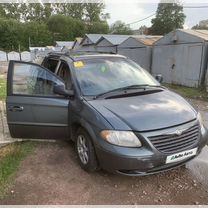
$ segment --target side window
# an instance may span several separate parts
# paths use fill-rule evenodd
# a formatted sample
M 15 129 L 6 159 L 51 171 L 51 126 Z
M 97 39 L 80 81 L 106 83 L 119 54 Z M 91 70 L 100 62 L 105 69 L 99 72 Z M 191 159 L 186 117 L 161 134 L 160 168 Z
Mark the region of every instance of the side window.
M 72 88 L 72 84 L 70 70 L 68 65 L 64 62 L 63 61 L 60 65 L 60 66 L 58 70 L 57 75 L 64 81 L 66 89 L 68 89 L 68 90 Z
M 58 60 L 57 59 L 53 59 L 47 58 L 48 59 L 44 60 L 43 66 L 48 69 L 52 72 L 55 73 L 56 68 L 58 63 Z
M 55 94 L 53 92 L 53 86 L 57 84 L 63 84 L 58 78 L 51 73 L 41 67 L 40 66 L 28 63 L 14 63 L 13 71 L 12 84 L 12 94 L 25 95 L 49 96 L 59 96 Z

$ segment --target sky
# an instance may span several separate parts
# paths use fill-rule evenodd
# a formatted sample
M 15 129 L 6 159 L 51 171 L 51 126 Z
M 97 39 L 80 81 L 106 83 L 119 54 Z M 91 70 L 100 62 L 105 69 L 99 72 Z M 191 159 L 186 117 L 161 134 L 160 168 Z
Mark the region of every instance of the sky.
M 120 20 L 128 24 L 135 21 L 140 20 L 155 13 L 157 9 L 157 5 L 156 0 L 151 2 L 145 3 L 140 2 L 135 0 L 121 1 L 122 3 L 115 1 L 106 0 L 105 4 L 106 6 L 105 12 L 111 13 L 110 14 L 110 18 L 108 21 L 109 25 L 116 21 Z M 195 25 L 199 23 L 199 21 L 203 20 L 208 19 L 208 8 L 199 9 L 199 8 L 195 9 L 191 8 L 184 8 L 184 12 L 186 16 L 184 27 L 186 29 L 190 28 Z M 132 24 L 129 26 L 133 29 L 139 29 L 141 25 L 151 26 L 151 19 L 155 17 L 154 16 L 138 23 Z M 192 0 L 192 2 L 186 2 L 182 5 L 187 6 L 208 6 L 208 0 L 195 2 Z M 198 2 L 202 2 L 203 3 L 198 3 Z

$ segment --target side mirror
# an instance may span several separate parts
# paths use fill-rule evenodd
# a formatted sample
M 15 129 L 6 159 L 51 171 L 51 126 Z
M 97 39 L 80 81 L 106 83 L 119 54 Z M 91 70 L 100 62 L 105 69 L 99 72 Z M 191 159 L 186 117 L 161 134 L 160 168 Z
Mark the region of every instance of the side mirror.
M 160 83 L 164 82 L 163 81 L 163 76 L 160 74 L 159 74 L 155 76 L 155 79 Z
M 53 89 L 53 91 L 55 94 L 62 95 L 66 97 L 70 97 L 74 96 L 74 91 L 72 90 L 66 90 L 65 85 L 55 85 Z

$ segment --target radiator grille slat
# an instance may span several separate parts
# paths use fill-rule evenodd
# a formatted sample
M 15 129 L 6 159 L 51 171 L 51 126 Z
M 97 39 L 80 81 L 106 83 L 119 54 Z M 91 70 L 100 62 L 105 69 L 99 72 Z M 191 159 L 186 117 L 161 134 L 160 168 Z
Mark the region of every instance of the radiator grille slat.
M 199 136 L 199 125 L 197 124 L 186 130 L 180 135 L 173 134 L 171 135 L 160 135 L 152 136 L 148 137 L 148 138 L 155 147 L 157 149 L 161 152 L 166 153 L 176 153 L 181 151 L 186 150 L 190 147 L 191 147 L 198 142 Z
M 155 141 L 154 142 L 155 146 L 157 144 L 162 144 L 160 145 L 164 144 L 168 144 L 175 143 L 175 142 L 176 141 L 171 138 L 167 139 L 162 140 L 164 141 L 157 141 L 159 140 Z M 177 141 L 180 142 L 184 140 L 187 140 L 187 138 L 192 137 L 197 137 L 198 135 L 198 131 L 197 133 L 187 135 L 187 136 L 179 137 L 178 136 Z
M 182 143 L 177 143 L 176 145 L 176 143 L 173 145 L 169 145 L 167 148 L 167 145 L 163 147 L 160 148 L 160 150 L 167 150 L 176 148 L 176 150 L 179 146 L 179 148 L 185 146 L 187 144 L 189 144 L 193 142 L 194 140 L 195 142 L 195 138 L 192 138 L 192 140 L 188 140 Z
M 182 152 L 186 150 L 191 149 L 191 147 L 189 147 L 193 145 L 187 144 L 182 146 L 169 150 L 168 149 L 166 150 L 160 151 L 168 154 L 174 154 L 180 152 Z

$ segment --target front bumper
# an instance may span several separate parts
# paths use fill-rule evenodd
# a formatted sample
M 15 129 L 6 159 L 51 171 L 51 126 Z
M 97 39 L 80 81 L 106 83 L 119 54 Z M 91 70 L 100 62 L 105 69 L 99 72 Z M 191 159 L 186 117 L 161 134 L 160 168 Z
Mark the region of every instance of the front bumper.
M 198 148 L 197 155 L 185 159 L 179 162 L 177 162 L 166 164 L 166 158 L 170 155 L 162 153 L 159 151 L 146 139 L 143 140 L 143 147 L 139 148 L 131 148 L 121 147 L 109 144 L 105 142 L 101 145 L 96 145 L 96 151 L 100 166 L 104 169 L 110 172 L 133 176 L 154 174 L 163 171 L 171 169 L 180 166 L 189 161 L 198 155 L 201 151 L 203 147 L 207 144 L 208 136 L 207 130 L 202 133 L 197 143 L 189 149 Z M 192 125 L 191 123 L 187 125 Z M 144 136 L 145 138 L 145 133 Z

